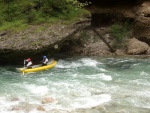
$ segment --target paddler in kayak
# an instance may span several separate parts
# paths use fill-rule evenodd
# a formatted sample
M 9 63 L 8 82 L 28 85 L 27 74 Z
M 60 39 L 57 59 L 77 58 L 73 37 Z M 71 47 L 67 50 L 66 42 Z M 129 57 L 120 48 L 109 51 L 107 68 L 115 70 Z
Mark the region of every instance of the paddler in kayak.
M 48 56 L 43 56 L 42 65 L 43 66 L 47 65 L 48 61 L 49 61 L 47 57 Z
M 24 60 L 24 66 L 28 69 L 32 68 L 32 63 L 31 58 L 27 58 L 29 59 Z

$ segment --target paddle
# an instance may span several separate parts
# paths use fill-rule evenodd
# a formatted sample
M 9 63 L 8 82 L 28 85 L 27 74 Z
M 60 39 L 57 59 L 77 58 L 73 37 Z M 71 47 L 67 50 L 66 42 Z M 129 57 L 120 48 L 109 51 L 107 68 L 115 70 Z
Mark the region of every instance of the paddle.
M 25 67 L 25 59 L 24 61 L 24 69 Z
M 24 61 L 24 70 L 25 68 L 25 59 Z M 23 74 L 24 76 L 24 72 L 23 70 Z

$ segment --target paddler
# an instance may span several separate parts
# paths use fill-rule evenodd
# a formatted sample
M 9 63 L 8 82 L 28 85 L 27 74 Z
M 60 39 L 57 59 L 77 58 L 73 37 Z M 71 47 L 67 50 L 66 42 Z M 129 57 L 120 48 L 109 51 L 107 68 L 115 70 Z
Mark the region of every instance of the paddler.
M 47 57 L 48 56 L 43 56 L 42 65 L 43 66 L 47 65 L 48 61 L 49 61 Z
M 32 68 L 32 63 L 31 58 L 29 58 L 25 60 L 24 59 L 24 63 L 25 67 L 29 69 L 30 68 Z

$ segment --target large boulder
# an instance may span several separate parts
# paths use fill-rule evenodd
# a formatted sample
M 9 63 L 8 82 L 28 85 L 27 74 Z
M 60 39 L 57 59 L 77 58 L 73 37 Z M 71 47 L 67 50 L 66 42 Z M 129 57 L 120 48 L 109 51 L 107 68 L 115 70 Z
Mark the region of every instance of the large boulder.
M 144 42 L 142 42 L 136 39 L 137 38 L 132 38 L 128 43 L 127 50 L 128 48 L 127 52 L 128 54 L 133 55 L 137 55 L 141 54 L 146 53 L 147 49 L 148 51 L 149 45 Z

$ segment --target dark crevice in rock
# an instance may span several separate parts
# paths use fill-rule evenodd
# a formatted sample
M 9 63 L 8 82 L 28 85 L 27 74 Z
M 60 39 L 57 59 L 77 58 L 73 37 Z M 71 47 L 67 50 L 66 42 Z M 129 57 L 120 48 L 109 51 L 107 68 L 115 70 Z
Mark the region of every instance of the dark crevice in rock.
M 83 2 L 87 1 L 93 3 L 91 5 L 102 6 L 106 7 L 107 6 L 111 7 L 110 6 L 122 5 L 126 5 L 130 6 L 128 5 L 132 6 L 136 4 L 138 4 L 146 0 L 78 0 L 82 2 Z
M 150 39 L 147 37 L 139 37 L 138 40 L 139 40 L 146 43 L 150 46 L 150 40 L 149 42 Z
M 144 17 L 150 17 L 150 14 L 145 14 Z
M 93 24 L 91 25 L 97 27 L 108 26 L 112 24 L 121 22 L 122 23 L 127 22 L 133 24 L 135 20 L 132 18 L 128 18 L 123 16 L 123 14 L 117 13 L 105 13 L 99 14 L 96 13 L 92 14 L 91 24 Z
M 78 39 L 72 37 L 76 37 L 75 36 L 76 34 L 82 30 L 87 29 L 87 27 L 83 27 L 85 26 L 81 27 L 75 31 L 70 35 L 67 37 L 71 37 L 73 38 L 67 38 L 69 39 L 64 41 L 62 46 L 59 52 L 62 53 L 66 53 L 71 51 L 72 49 L 72 47 L 77 46 L 84 47 L 84 45 L 83 45 L 81 40 L 79 37 Z M 84 21 L 80 22 L 83 23 L 88 22 L 89 24 L 89 21 L 85 21 L 83 22 Z M 77 24 L 79 24 L 78 22 Z

